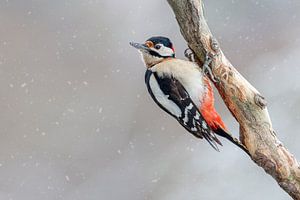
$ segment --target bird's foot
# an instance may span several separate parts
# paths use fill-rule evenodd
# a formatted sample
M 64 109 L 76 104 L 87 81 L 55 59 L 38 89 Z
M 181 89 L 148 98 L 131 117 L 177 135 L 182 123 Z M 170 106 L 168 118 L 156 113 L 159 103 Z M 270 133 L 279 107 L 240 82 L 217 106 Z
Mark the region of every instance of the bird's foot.
M 211 80 L 215 83 L 218 83 L 219 81 L 219 79 L 215 77 L 212 70 L 209 66 L 210 65 L 212 61 L 214 56 L 209 53 L 206 53 L 206 55 L 204 63 L 202 67 L 203 73 L 209 76 Z
M 185 57 L 190 61 L 193 62 L 195 62 L 195 58 L 194 53 L 190 48 L 187 48 L 184 52 Z
M 215 77 L 213 73 L 211 68 L 209 66 L 215 56 L 210 53 L 206 53 L 206 55 L 204 63 L 202 67 L 203 73 L 205 74 L 215 83 L 219 82 L 218 78 Z M 193 51 L 189 48 L 187 48 L 184 52 L 185 57 L 190 61 L 193 62 L 195 62 L 195 55 Z

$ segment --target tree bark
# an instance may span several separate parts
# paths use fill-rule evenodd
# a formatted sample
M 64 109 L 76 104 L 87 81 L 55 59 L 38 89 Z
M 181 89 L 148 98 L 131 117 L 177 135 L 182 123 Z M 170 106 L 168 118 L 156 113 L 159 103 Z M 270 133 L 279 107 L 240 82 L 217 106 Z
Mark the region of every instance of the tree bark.
M 205 55 L 209 55 L 213 58 L 210 65 L 214 75 L 219 81 L 214 83 L 229 110 L 238 122 L 240 126 L 240 139 L 250 152 L 252 160 L 274 178 L 280 186 L 283 189 L 294 199 L 300 200 L 300 168 L 298 162 L 294 157 L 283 145 L 277 138 L 269 116 L 264 97 L 236 70 L 224 55 L 220 48 L 218 43 L 211 33 L 204 17 L 203 10 L 203 4 L 202 0 L 167 0 L 174 12 L 182 34 L 191 50 L 194 52 L 196 60 L 200 66 L 204 63 Z

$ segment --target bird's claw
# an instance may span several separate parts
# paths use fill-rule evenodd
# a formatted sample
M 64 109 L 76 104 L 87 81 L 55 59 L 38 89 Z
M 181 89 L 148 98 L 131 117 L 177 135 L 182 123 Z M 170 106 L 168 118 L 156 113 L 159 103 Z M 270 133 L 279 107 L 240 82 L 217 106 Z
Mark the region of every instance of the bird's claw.
M 217 83 L 221 81 L 216 77 L 214 75 L 212 70 L 209 66 L 213 59 L 213 56 L 208 53 L 206 53 L 206 55 L 204 63 L 202 67 L 203 73 L 209 76 L 211 80 L 215 83 Z
M 209 54 L 211 53 L 206 53 L 206 55 L 204 63 L 202 67 L 203 73 L 209 76 L 211 80 L 215 83 L 221 82 L 220 81 L 217 77 L 214 76 L 214 75 L 211 68 L 209 66 L 212 61 L 214 57 L 214 55 Z M 190 48 L 187 48 L 184 52 L 185 57 L 190 61 L 193 62 L 195 62 L 195 58 L 194 53 Z
M 184 52 L 184 54 L 187 59 L 192 62 L 195 62 L 195 59 L 193 51 L 189 48 L 187 48 Z

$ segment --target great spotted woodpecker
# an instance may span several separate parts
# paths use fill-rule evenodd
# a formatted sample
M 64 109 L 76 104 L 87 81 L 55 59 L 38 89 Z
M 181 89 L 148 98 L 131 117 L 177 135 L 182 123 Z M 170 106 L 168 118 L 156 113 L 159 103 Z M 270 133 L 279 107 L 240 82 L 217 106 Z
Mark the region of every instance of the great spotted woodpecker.
M 248 154 L 249 153 L 245 146 L 230 134 L 229 134 L 225 125 L 221 118 L 214 108 L 214 99 L 212 87 L 209 80 L 202 71 L 195 63 L 175 58 L 175 51 L 172 43 L 168 38 L 159 36 L 160 37 L 151 37 L 143 44 L 131 42 L 130 44 L 141 52 L 144 62 L 147 68 L 145 76 L 145 81 L 148 91 L 155 102 L 159 107 L 172 116 L 188 131 L 198 138 L 205 138 L 214 149 L 220 151 L 217 144 L 222 145 L 215 134 L 226 138 L 238 146 Z

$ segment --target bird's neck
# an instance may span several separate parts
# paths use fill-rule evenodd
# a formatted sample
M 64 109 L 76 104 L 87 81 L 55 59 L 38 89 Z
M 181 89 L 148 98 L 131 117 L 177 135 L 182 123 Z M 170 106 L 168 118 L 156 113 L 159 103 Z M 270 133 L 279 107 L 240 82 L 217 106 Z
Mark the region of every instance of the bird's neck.
M 153 66 L 158 64 L 162 62 L 164 62 L 175 58 L 171 57 L 165 57 L 167 58 L 153 56 L 149 54 L 143 54 L 142 57 L 145 64 L 147 68 L 149 68 L 153 67 Z

